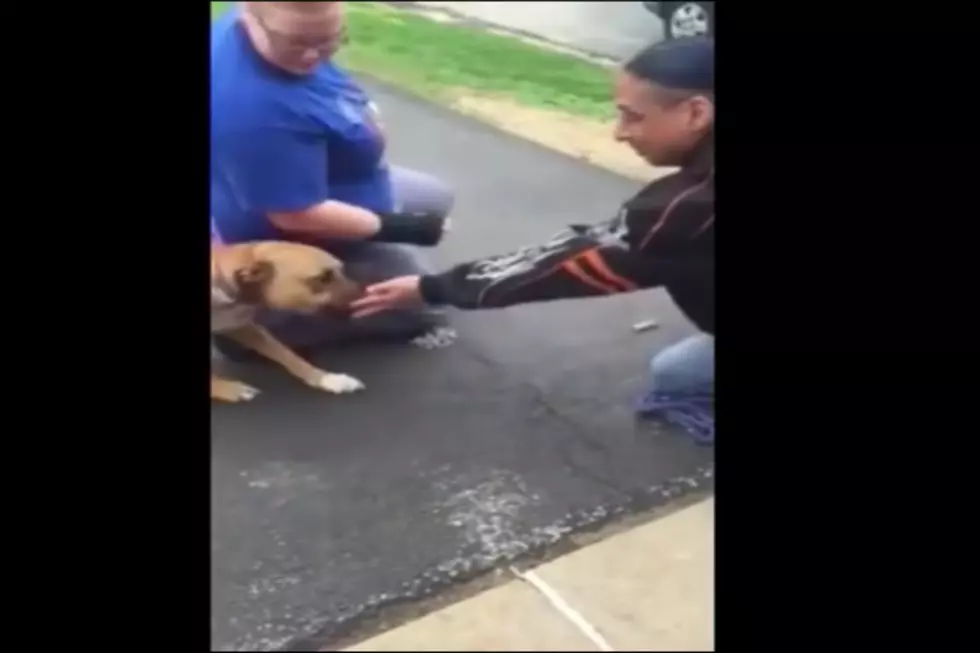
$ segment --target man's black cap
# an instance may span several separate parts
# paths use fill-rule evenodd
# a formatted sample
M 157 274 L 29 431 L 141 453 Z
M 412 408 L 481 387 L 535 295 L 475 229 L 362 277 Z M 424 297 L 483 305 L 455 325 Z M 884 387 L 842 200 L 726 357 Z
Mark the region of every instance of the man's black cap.
M 714 91 L 714 38 L 697 36 L 662 41 L 646 48 L 637 54 L 625 64 L 625 68 L 629 73 L 647 81 L 669 89 L 708 91 Z

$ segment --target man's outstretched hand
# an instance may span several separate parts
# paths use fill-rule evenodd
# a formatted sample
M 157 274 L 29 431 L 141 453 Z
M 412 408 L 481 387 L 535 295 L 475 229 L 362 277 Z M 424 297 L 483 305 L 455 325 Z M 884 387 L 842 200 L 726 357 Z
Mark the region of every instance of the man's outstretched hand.
M 367 287 L 363 296 L 351 303 L 352 314 L 353 318 L 362 318 L 382 311 L 417 306 L 423 303 L 419 288 L 420 276 L 404 276 L 387 280 Z

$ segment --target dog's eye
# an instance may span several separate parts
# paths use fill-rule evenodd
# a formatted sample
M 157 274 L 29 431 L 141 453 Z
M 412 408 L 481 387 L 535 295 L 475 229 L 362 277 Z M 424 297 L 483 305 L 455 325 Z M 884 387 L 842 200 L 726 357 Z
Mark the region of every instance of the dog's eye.
M 330 269 L 326 269 L 316 276 L 309 279 L 308 283 L 310 288 L 317 292 L 327 288 L 334 280 L 335 272 Z

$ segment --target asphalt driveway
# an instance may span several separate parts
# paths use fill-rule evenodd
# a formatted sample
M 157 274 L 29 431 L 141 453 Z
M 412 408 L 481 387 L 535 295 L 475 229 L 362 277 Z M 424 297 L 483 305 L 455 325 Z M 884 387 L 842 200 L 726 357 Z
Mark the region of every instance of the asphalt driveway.
M 514 557 L 555 544 L 569 533 L 712 486 L 712 453 L 677 433 L 635 424 L 629 405 L 643 383 L 649 355 L 692 330 L 661 291 L 631 296 L 457 314 L 458 343 L 448 349 L 427 351 L 410 347 L 365 346 L 324 354 L 321 366 L 356 375 L 367 383 L 367 392 L 343 398 L 315 394 L 263 366 L 243 366 L 238 373 L 265 390 L 251 405 L 215 406 L 212 412 L 212 650 L 267 650 L 324 645 L 385 605 L 427 597 Z M 545 237 L 567 223 L 605 219 L 637 185 L 433 106 L 369 85 L 386 116 L 394 161 L 441 175 L 459 190 L 453 233 L 437 253 L 444 262 L 501 251 Z M 657 331 L 634 335 L 631 324 L 654 315 L 663 326 Z

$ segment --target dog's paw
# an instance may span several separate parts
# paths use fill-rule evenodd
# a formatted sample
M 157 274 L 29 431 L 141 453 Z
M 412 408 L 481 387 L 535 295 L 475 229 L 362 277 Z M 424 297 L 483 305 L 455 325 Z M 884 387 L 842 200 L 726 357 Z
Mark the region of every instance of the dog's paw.
M 255 388 L 239 382 L 231 381 L 225 381 L 216 387 L 212 387 L 211 395 L 213 399 L 232 403 L 249 401 L 253 399 L 261 392 Z
M 320 389 L 333 394 L 342 394 L 355 392 L 365 389 L 365 385 L 359 380 L 355 378 L 344 374 L 334 373 L 323 373 L 315 385 Z

